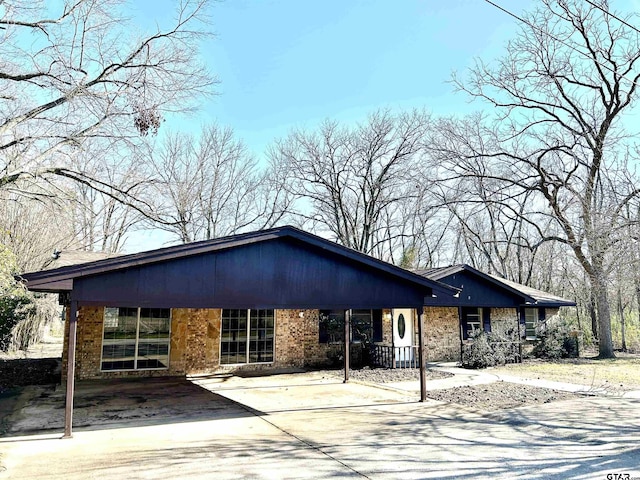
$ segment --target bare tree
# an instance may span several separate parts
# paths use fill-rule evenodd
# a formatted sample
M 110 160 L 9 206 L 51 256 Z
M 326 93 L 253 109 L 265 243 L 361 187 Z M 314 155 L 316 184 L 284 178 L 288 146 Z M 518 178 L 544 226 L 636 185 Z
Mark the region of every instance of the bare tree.
M 6 247 L 11 252 L 17 267 L 17 272 L 32 271 L 44 268 L 50 261 L 54 248 L 75 248 L 79 246 L 71 222 L 67 221 L 66 203 L 60 202 L 45 202 L 40 199 L 36 200 L 13 196 L 3 192 L 0 196 L 0 246 Z
M 34 185 L 44 177 L 57 176 L 77 181 L 142 210 L 130 193 L 91 176 L 90 172 L 73 168 L 67 161 L 79 150 L 96 141 L 132 141 L 158 129 L 166 112 L 188 109 L 199 95 L 207 93 L 214 80 L 198 62 L 197 49 L 203 34 L 201 28 L 207 0 L 180 1 L 174 21 L 166 28 L 160 28 L 147 35 L 137 36 L 135 24 L 125 18 L 126 12 L 118 0 L 68 0 L 53 5 L 44 1 L 2 1 L 0 27 L 0 189 L 34 195 Z
M 341 127 L 336 121 L 325 121 L 316 132 L 294 131 L 286 138 L 277 142 L 270 150 L 271 162 L 290 174 L 284 187 L 298 199 L 295 215 L 311 229 L 331 234 L 340 243 L 353 249 L 381 257 L 390 256 L 392 244 L 402 236 L 407 218 L 402 213 L 407 211 L 406 202 L 414 202 L 422 196 L 420 157 L 424 151 L 423 139 L 430 120 L 424 112 L 416 111 L 394 115 L 384 110 L 371 114 L 368 121 L 354 128 Z
M 66 202 L 69 206 L 68 210 L 67 221 L 74 231 L 79 247 L 85 250 L 108 252 L 112 253 L 120 251 L 126 241 L 128 236 L 134 229 L 143 225 L 143 221 L 150 215 L 156 215 L 153 211 L 144 215 L 139 211 L 109 195 L 95 189 L 91 185 L 77 182 L 61 182 L 66 192 Z M 148 205 L 149 190 L 153 182 L 138 156 L 132 154 L 127 150 L 120 152 L 115 149 L 104 148 L 99 150 L 92 148 L 89 153 L 81 152 L 68 162 L 73 169 L 85 171 L 92 177 L 116 188 L 132 198 L 143 201 Z
M 236 139 L 233 130 L 212 125 L 204 128 L 197 137 L 185 134 L 168 135 L 160 145 L 151 145 L 146 155 L 146 163 L 155 179 L 150 189 L 154 192 L 150 201 L 155 203 L 156 216 L 162 220 L 156 227 L 174 234 L 184 243 L 218 237 L 252 229 L 262 229 L 276 225 L 288 211 L 288 193 L 279 187 L 278 171 L 271 169 L 260 170 L 255 159 L 240 140 Z
M 600 357 L 613 357 L 610 305 L 608 294 L 608 255 L 630 222 L 638 221 L 625 215 L 625 206 L 637 202 L 639 189 L 623 155 L 627 144 L 621 120 L 634 102 L 640 76 L 640 38 L 639 33 L 610 15 L 607 1 L 542 0 L 542 6 L 525 17 L 519 33 L 506 47 L 506 55 L 492 66 L 479 61 L 466 79 L 453 78 L 456 86 L 473 97 L 488 102 L 496 115 L 470 119 L 465 122 L 450 122 L 440 138 L 440 154 L 455 163 L 462 159 L 477 159 L 488 166 L 484 177 L 493 179 L 500 190 L 525 203 L 528 207 L 520 216 L 536 229 L 540 241 L 558 241 L 569 247 L 588 276 L 597 304 Z M 463 177 L 476 174 L 457 167 L 457 174 Z M 541 219 L 549 219 L 554 222 L 550 229 Z

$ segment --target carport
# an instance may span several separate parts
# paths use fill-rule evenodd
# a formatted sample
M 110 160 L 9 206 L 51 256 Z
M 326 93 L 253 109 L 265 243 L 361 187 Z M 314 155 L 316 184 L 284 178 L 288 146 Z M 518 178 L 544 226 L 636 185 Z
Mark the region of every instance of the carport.
M 66 380 L 65 438 L 72 435 L 74 382 L 78 375 L 76 350 L 80 351 L 80 374 L 95 378 L 131 375 L 183 375 L 189 373 L 189 361 L 197 363 L 199 371 L 215 371 L 223 367 L 221 358 L 225 348 L 224 312 L 272 312 L 270 328 L 257 329 L 255 335 L 248 325 L 242 348 L 246 348 L 249 363 L 251 344 L 271 341 L 271 358 L 256 365 L 262 369 L 301 360 L 296 354 L 303 342 L 318 342 L 317 331 L 301 331 L 306 313 L 322 310 L 344 310 L 344 339 L 351 339 L 349 318 L 353 309 L 380 309 L 399 308 L 414 309 L 418 316 L 418 325 L 421 402 L 426 399 L 424 306 L 450 305 L 458 290 L 295 228 L 287 226 L 273 229 L 161 249 L 88 263 L 21 275 L 29 290 L 43 292 L 58 293 L 61 301 L 67 308 L 68 336 L 63 355 L 66 360 Z M 155 361 L 164 368 L 112 368 L 117 362 L 105 362 L 104 357 L 114 350 L 106 344 L 107 312 L 115 309 L 137 311 L 137 329 L 131 344 L 134 354 L 131 365 L 138 366 L 142 343 L 148 355 L 149 345 L 156 345 L 157 352 L 164 345 L 141 337 L 141 311 L 170 311 L 171 328 L 167 331 L 165 364 Z M 344 382 L 349 380 L 349 348 L 344 348 Z M 180 331 L 189 331 L 188 339 L 181 343 Z M 282 321 L 275 326 L 277 312 L 281 312 Z M 77 333 L 80 325 L 82 335 L 79 342 Z

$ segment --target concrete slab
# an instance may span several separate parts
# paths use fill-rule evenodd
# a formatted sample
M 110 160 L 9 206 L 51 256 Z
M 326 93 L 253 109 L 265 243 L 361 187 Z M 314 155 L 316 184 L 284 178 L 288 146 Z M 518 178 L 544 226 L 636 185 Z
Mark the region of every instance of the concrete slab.
M 73 440 L 60 440 L 57 434 L 21 436 L 16 432 L 0 440 L 0 479 L 93 479 L 109 477 L 157 479 L 178 478 L 265 478 L 359 478 L 382 479 L 415 478 L 489 478 L 578 479 L 607 478 L 608 473 L 628 473 L 630 477 L 640 477 L 640 404 L 637 400 L 589 397 L 490 413 L 434 402 L 417 403 L 412 394 L 355 383 L 344 384 L 324 377 L 304 374 L 243 379 L 197 378 L 193 389 L 165 388 L 159 379 L 151 390 L 168 395 L 156 399 L 158 410 L 166 403 L 167 413 L 159 419 L 142 415 L 116 419 L 111 423 L 76 428 Z M 109 398 L 85 408 L 89 411 L 108 413 Z M 123 385 L 117 393 L 122 397 L 139 395 L 134 385 Z M 171 392 L 190 392 L 171 401 Z M 179 413 L 182 404 L 188 413 Z

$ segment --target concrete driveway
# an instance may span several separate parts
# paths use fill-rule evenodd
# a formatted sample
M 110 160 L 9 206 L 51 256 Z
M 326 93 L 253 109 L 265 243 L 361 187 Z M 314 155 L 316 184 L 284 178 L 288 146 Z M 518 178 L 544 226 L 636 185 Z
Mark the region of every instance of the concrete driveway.
M 76 428 L 73 440 L 60 440 L 61 429 L 50 433 L 21 436 L 21 432 L 10 432 L 0 439 L 0 478 L 16 479 L 169 478 L 250 478 L 263 479 L 328 478 L 549 478 L 606 478 L 607 473 L 629 473 L 630 477 L 640 477 L 640 407 L 638 400 L 590 397 L 492 413 L 469 410 L 433 401 L 418 403 L 413 394 L 354 383 L 345 384 L 317 373 L 250 378 L 197 378 L 193 384 L 176 386 L 174 380 L 155 380 L 150 382 L 114 384 L 92 384 L 93 394 L 84 397 L 80 383 L 77 403 L 101 391 L 103 411 L 111 400 L 106 391 L 110 389 L 127 404 L 132 396 L 138 398 L 138 407 L 130 405 L 131 412 L 150 401 L 141 398 L 156 395 L 146 414 L 122 414 L 97 425 Z M 35 405 L 26 403 L 20 411 L 36 417 L 40 415 Z M 87 406 L 89 414 L 99 406 Z

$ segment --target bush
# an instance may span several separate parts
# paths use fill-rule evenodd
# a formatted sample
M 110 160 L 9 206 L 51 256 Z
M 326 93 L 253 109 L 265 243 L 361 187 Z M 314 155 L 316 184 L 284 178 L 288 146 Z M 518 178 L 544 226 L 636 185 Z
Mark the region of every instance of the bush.
M 15 260 L 12 254 L 7 248 L 0 244 L 0 351 L 25 350 L 40 340 L 44 325 L 56 316 L 57 306 L 50 296 L 42 296 L 38 297 L 25 289 L 23 285 L 16 281 L 13 276 L 17 271 Z
M 471 342 L 463 347 L 462 362 L 462 366 L 466 368 L 484 368 L 497 365 L 503 365 L 507 363 L 513 363 L 519 360 L 520 353 L 519 344 L 519 334 L 517 328 L 507 327 L 498 323 L 491 332 L 487 333 L 483 331 L 479 331 L 471 336 Z
M 494 352 L 489 344 L 488 334 L 483 331 L 479 331 L 471 336 L 471 343 L 464 346 L 462 357 L 462 367 L 467 368 L 478 369 L 496 365 L 496 360 L 494 356 Z
M 559 325 L 547 325 L 545 329 L 537 333 L 538 338 L 531 354 L 537 358 L 557 359 L 561 358 L 576 357 L 578 352 L 577 338 L 570 336 L 565 324 Z

